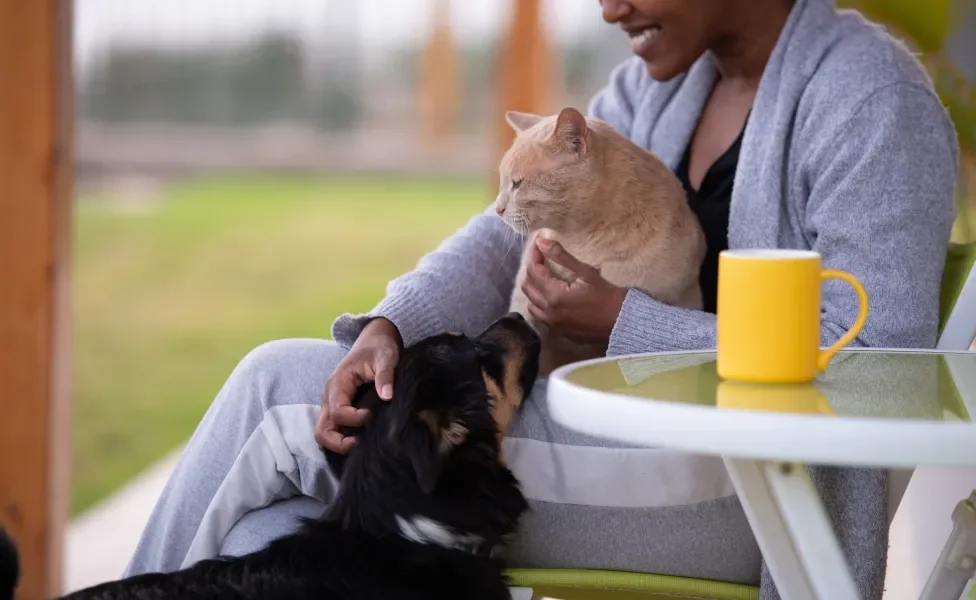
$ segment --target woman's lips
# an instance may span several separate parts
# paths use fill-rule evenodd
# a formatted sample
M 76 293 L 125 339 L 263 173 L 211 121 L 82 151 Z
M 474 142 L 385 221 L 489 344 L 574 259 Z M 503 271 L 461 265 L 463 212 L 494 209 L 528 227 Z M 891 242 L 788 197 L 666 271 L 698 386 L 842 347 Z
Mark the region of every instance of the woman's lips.
M 631 45 L 632 51 L 636 54 L 641 55 L 651 48 L 656 41 L 660 37 L 661 29 L 660 25 L 651 25 L 639 31 L 631 33 Z

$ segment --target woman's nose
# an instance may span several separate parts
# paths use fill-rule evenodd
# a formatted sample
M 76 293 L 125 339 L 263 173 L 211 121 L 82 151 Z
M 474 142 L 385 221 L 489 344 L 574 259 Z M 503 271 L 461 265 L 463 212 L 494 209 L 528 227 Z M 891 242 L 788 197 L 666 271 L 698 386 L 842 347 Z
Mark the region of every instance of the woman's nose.
M 614 24 L 625 18 L 632 12 L 633 8 L 629 1 L 625 0 L 601 0 L 602 16 L 605 22 L 610 24 Z

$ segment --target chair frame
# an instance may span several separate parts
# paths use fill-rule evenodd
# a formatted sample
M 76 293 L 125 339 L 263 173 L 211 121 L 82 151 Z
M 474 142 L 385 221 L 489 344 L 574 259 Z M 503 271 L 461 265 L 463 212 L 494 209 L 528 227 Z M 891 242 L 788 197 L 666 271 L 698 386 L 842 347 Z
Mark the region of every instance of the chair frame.
M 973 265 L 956 298 L 951 303 L 952 309 L 942 328 L 936 347 L 940 350 L 969 350 L 976 338 L 976 265 Z M 954 244 L 950 249 L 950 253 L 957 249 L 962 249 L 964 245 Z

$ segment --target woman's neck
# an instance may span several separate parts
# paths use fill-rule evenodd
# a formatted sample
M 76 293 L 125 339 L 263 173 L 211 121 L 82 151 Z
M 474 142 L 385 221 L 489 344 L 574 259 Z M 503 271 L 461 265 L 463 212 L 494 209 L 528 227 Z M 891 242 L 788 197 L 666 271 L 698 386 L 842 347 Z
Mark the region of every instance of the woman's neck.
M 772 52 L 775 47 L 793 6 L 794 0 L 749 0 L 748 5 L 733 9 L 734 18 L 729 19 L 728 32 L 717 39 L 710 49 L 716 63 L 723 84 L 738 87 L 756 89 Z

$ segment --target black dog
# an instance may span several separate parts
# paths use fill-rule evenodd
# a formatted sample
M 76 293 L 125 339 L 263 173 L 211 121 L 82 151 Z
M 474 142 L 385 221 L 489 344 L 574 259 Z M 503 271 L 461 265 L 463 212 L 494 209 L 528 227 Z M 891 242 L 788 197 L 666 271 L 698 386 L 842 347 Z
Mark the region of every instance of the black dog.
M 0 600 L 13 600 L 19 576 L 19 557 L 18 552 L 12 541 L 1 526 L 0 528 Z
M 360 441 L 347 457 L 326 453 L 331 467 L 342 474 L 338 496 L 322 519 L 305 521 L 297 533 L 279 539 L 250 555 L 204 560 L 181 572 L 144 574 L 92 587 L 66 596 L 74 600 L 238 599 L 259 600 L 434 599 L 509 600 L 502 562 L 488 555 L 512 533 L 527 504 L 512 473 L 501 463 L 500 434 L 532 385 L 538 369 L 539 337 L 517 314 L 499 319 L 474 340 L 456 333 L 434 336 L 404 350 L 396 370 L 393 402 L 381 401 L 372 385 L 362 386 L 354 403 L 371 411 L 370 423 L 357 433 Z M 11 567 L 10 558 L 0 554 L 0 574 Z M 0 588 L 0 599 L 10 590 Z

